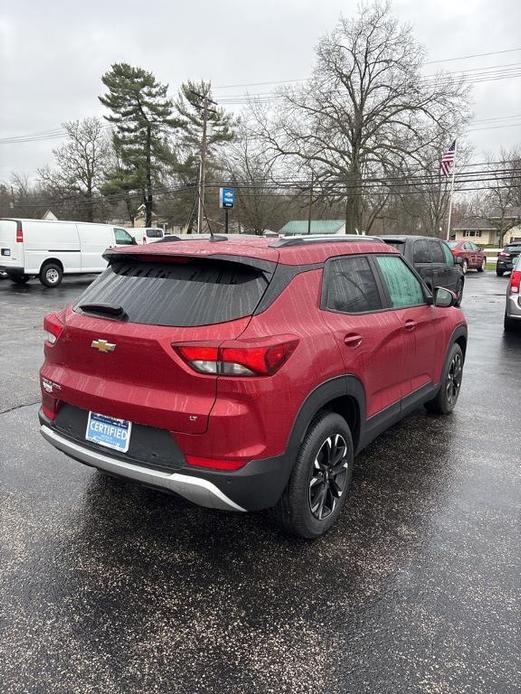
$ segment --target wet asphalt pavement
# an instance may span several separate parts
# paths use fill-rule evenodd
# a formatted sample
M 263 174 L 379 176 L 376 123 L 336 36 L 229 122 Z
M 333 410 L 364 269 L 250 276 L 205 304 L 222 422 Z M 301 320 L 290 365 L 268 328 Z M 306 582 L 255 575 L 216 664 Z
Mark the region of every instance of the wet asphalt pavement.
M 520 586 L 521 334 L 504 337 L 502 326 L 506 278 L 469 273 L 463 307 L 469 322 L 470 337 L 461 396 L 456 411 L 446 419 L 429 416 L 422 409 L 379 437 L 357 460 L 349 503 L 339 523 L 324 539 L 311 543 L 284 538 L 264 514 L 236 515 L 207 511 L 180 499 L 105 476 L 68 459 L 45 442 L 37 431 L 38 371 L 42 354 L 41 320 L 44 313 L 71 301 L 86 285 L 86 281 L 68 280 L 57 290 L 43 289 L 36 280 L 21 288 L 0 280 L 0 692 L 97 692 L 352 692 L 507 693 L 521 691 Z

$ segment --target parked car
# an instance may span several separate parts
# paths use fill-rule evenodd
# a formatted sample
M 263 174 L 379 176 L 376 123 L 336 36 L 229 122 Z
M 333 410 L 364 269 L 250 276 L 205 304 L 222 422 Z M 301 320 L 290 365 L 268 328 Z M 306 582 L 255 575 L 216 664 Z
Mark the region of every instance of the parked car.
M 124 229 L 110 225 L 62 221 L 52 221 L 29 219 L 0 219 L 0 271 L 4 271 L 12 281 L 18 284 L 24 284 L 34 276 L 39 277 L 41 283 L 47 287 L 57 287 L 61 282 L 64 274 L 100 273 L 106 268 L 107 263 L 102 256 L 107 248 L 116 245 L 136 244 L 135 239 Z
M 353 456 L 385 429 L 424 403 L 430 412 L 449 414 L 455 406 L 460 389 L 467 339 L 465 317 L 453 307 L 456 296 L 444 288 L 435 289 L 434 298 L 413 269 L 393 247 L 355 237 L 274 239 L 215 236 L 213 240 L 184 240 L 109 250 L 105 255 L 109 265 L 72 306 L 45 316 L 45 360 L 41 370 L 41 432 L 46 440 L 72 458 L 101 470 L 176 493 L 203 506 L 242 512 L 273 507 L 284 529 L 306 538 L 320 537 L 336 521 L 345 503 L 353 467 Z
M 496 272 L 497 276 L 503 276 L 504 273 L 512 271 L 514 263 L 521 253 L 521 241 L 516 242 L 512 242 L 504 247 L 498 254 L 496 265 Z
M 504 330 L 508 332 L 521 327 L 521 255 L 519 255 L 512 261 L 514 262 L 506 292 L 506 303 L 504 319 Z
M 460 259 L 464 275 L 470 269 L 474 269 L 482 273 L 486 268 L 486 255 L 482 249 L 475 243 L 468 241 L 449 241 L 448 244 L 455 258 Z
M 412 265 L 427 285 L 431 291 L 435 286 L 442 286 L 454 292 L 457 296 L 456 306 L 460 305 L 463 297 L 464 283 L 461 261 L 455 259 L 447 243 L 438 238 L 419 236 L 398 235 L 394 236 L 385 235 L 379 237 L 386 243 L 396 248 Z
M 146 244 L 150 243 L 155 242 L 161 239 L 165 236 L 164 230 L 158 227 L 148 227 L 144 228 L 135 228 L 130 231 L 135 234 L 136 241 L 140 244 Z

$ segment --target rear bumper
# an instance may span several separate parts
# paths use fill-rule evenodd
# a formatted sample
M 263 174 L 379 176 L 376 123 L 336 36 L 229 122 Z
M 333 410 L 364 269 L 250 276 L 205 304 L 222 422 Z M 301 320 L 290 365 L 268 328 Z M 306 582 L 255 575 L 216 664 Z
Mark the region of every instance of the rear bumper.
M 516 295 L 508 295 L 506 302 L 506 314 L 509 318 L 520 319 L 521 321 L 521 298 Z
M 173 471 L 155 469 L 123 460 L 119 457 L 112 456 L 110 450 L 96 450 L 58 431 L 40 410 L 39 417 L 41 426 L 40 431 L 43 437 L 56 448 L 79 462 L 134 481 L 178 494 L 198 505 L 209 508 L 232 511 L 253 511 L 271 507 L 277 503 L 287 483 L 291 469 L 292 456 L 287 455 L 269 459 L 252 461 L 240 470 L 232 472 L 221 472 L 184 465 Z

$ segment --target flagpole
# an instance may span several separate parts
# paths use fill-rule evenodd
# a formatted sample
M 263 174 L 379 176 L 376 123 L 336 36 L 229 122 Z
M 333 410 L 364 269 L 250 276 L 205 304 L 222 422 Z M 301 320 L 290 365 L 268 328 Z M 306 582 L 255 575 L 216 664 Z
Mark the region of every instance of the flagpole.
M 455 140 L 454 156 L 454 160 L 452 170 L 451 183 L 449 200 L 448 219 L 447 225 L 446 240 L 449 241 L 450 239 L 451 219 L 452 211 L 452 203 L 454 187 L 455 176 L 456 164 L 456 159 L 457 145 Z

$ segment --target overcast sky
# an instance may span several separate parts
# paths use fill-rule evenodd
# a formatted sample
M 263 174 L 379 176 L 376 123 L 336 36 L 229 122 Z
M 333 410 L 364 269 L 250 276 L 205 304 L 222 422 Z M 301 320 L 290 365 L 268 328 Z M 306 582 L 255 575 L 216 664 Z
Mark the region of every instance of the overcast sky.
M 150 69 L 161 82 L 168 82 L 173 93 L 184 79 L 210 79 L 214 86 L 305 78 L 309 75 L 314 59 L 314 47 L 321 35 L 332 29 L 341 13 L 348 16 L 356 11 L 357 3 L 332 0 L 219 0 L 215 2 L 167 0 L 92 0 L 80 3 L 62 0 L 4 0 L 0 5 L 0 138 L 37 133 L 58 128 L 62 122 L 104 112 L 96 97 L 103 91 L 100 76 L 115 62 L 124 61 Z M 472 54 L 521 48 L 521 0 L 394 0 L 393 9 L 400 19 L 412 24 L 417 39 L 426 46 L 430 61 Z M 473 87 L 475 120 L 493 119 L 470 126 L 481 129 L 468 133 L 468 140 L 476 149 L 475 159 L 480 161 L 484 153 L 494 153 L 521 143 L 521 77 L 479 83 Z M 36 169 L 50 161 L 57 140 L 36 143 L 0 144 L 0 181 L 9 179 L 12 170 L 33 175 Z M 452 71 L 505 65 L 521 67 L 521 50 L 502 54 L 426 66 L 426 73 L 441 67 Z M 243 93 L 245 88 L 215 89 L 215 96 Z

